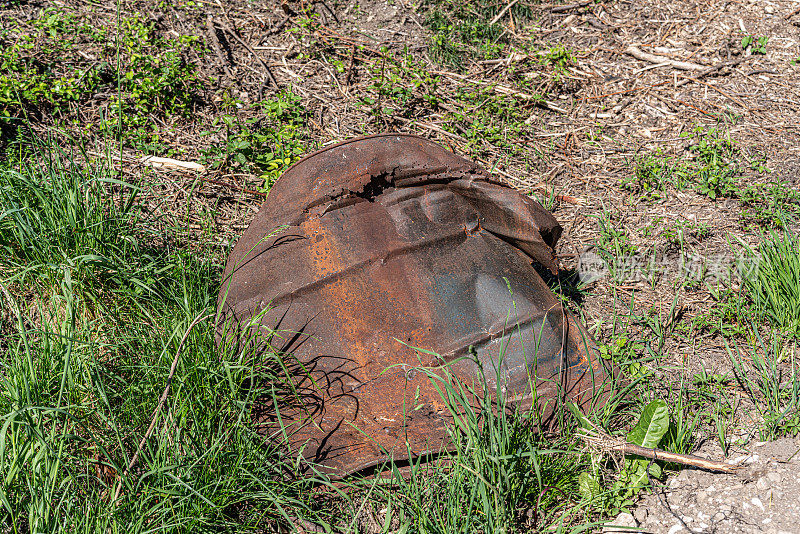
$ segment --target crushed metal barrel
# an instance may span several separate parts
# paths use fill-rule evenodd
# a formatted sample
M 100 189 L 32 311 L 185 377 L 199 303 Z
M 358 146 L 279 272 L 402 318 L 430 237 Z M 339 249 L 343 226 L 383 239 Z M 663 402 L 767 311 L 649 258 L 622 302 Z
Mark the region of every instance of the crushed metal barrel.
M 389 457 L 397 461 L 445 450 L 448 446 L 448 408 L 425 368 L 448 368 L 457 380 L 474 385 L 480 368 L 489 387 L 501 390 L 510 404 L 526 410 L 537 404 L 547 417 L 558 400 L 571 399 L 584 407 L 602 397 L 610 373 L 597 356 L 595 344 L 577 320 L 564 308 L 537 271 L 537 267 L 558 272 L 554 249 L 562 228 L 540 204 L 495 180 L 477 165 L 424 138 L 401 134 L 381 134 L 352 140 L 319 150 L 291 167 L 278 181 L 229 257 L 218 302 L 221 322 L 269 331 L 271 346 L 297 361 L 292 397 L 300 401 L 280 411 L 278 421 L 293 450 L 332 475 L 341 476 L 379 465 Z M 275 413 L 256 417 L 259 424 L 277 420 Z M 264 425 L 265 433 L 276 433 L 275 426 Z

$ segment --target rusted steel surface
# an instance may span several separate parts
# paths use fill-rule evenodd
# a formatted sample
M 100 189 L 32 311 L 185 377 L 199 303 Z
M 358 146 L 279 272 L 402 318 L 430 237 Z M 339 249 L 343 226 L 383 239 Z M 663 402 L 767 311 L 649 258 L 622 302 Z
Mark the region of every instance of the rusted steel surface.
M 343 475 L 376 465 L 389 457 L 401 459 L 447 448 L 447 407 L 427 374 L 419 369 L 449 364 L 455 378 L 473 384 L 480 364 L 491 387 L 499 381 L 508 400 L 524 408 L 532 406 L 534 385 L 540 406 L 553 405 L 562 394 L 585 405 L 601 391 L 608 373 L 596 357 L 595 345 L 580 324 L 564 309 L 534 268 L 535 263 L 556 273 L 554 247 L 562 231 L 554 217 L 533 200 L 496 181 L 476 165 L 421 137 L 398 134 L 383 134 L 353 140 L 316 151 L 288 170 L 275 184 L 264 204 L 230 255 L 218 303 L 223 321 L 256 323 L 275 333 L 270 343 L 302 364 L 295 376 L 299 402 L 281 411 L 281 423 L 286 426 L 293 448 L 334 475 Z M 266 238 L 281 225 L 289 225 L 279 234 Z

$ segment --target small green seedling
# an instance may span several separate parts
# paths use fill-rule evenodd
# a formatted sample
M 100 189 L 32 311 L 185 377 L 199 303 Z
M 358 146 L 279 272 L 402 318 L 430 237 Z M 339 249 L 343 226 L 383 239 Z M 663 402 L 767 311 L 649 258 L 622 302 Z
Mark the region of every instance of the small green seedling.
M 765 36 L 756 37 L 753 35 L 745 35 L 741 41 L 741 46 L 743 50 L 750 48 L 753 55 L 766 55 L 766 48 L 769 38 Z

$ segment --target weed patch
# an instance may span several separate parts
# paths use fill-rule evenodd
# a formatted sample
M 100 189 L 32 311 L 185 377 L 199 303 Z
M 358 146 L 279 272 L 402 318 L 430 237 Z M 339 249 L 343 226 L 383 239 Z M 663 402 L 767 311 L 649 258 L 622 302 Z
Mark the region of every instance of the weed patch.
M 289 90 L 279 92 L 274 98 L 252 105 L 260 113 L 253 118 L 242 119 L 236 114 L 227 113 L 214 120 L 212 125 L 215 129 L 201 132 L 200 136 L 212 136 L 224 139 L 224 145 L 213 144 L 202 152 L 204 162 L 214 169 L 239 171 L 255 174 L 263 180 L 262 191 L 267 192 L 277 178 L 307 150 L 305 128 L 308 114 L 299 97 Z M 228 108 L 232 111 L 236 109 L 238 103 L 234 100 L 230 102 Z
M 726 348 L 733 365 L 735 379 L 749 397 L 759 416 L 754 422 L 758 431 L 760 440 L 765 441 L 771 440 L 784 436 L 797 436 L 800 432 L 800 368 L 793 354 L 787 356 L 785 338 L 775 331 L 764 336 L 754 327 L 752 337 L 753 341 L 750 346 L 734 343 Z
M 675 170 L 674 164 L 659 151 L 654 154 L 638 158 L 635 163 L 635 168 L 633 176 L 623 179 L 622 184 L 625 188 L 636 193 L 640 194 L 641 198 L 654 200 L 663 198 L 667 185 L 673 178 Z
M 764 228 L 784 228 L 787 219 L 800 215 L 800 192 L 788 184 L 771 182 L 766 184 L 757 184 L 749 185 L 740 192 L 740 200 L 743 206 L 742 217 L 744 224 Z
M 431 58 L 438 63 L 460 69 L 464 66 L 465 58 L 489 59 L 498 57 L 504 46 L 501 40 L 505 33 L 499 25 L 492 22 L 503 6 L 490 0 L 473 0 L 469 2 L 460 2 L 452 0 L 424 4 L 428 7 L 426 22 L 433 34 L 430 49 Z M 508 10 L 518 20 L 525 20 L 531 18 L 532 10 L 523 2 L 518 2 Z
M 154 21 L 147 21 L 137 15 L 121 19 L 118 31 L 111 32 L 107 28 L 87 23 L 80 16 L 61 8 L 48 8 L 41 11 L 31 25 L 13 24 L 0 33 L 0 84 L 0 115 L 5 120 L 22 117 L 32 121 L 59 120 L 81 124 L 91 133 L 92 127 L 116 137 L 120 121 L 125 133 L 125 142 L 138 149 L 151 151 L 161 147 L 152 119 L 169 120 L 175 117 L 186 117 L 200 100 L 203 87 L 197 75 L 197 66 L 188 59 L 189 49 L 201 50 L 196 36 L 163 37 L 157 33 Z M 74 103 L 83 103 L 91 99 L 105 101 L 102 113 L 87 124 L 76 116 L 70 105 Z M 78 47 L 91 49 L 94 56 L 75 54 Z

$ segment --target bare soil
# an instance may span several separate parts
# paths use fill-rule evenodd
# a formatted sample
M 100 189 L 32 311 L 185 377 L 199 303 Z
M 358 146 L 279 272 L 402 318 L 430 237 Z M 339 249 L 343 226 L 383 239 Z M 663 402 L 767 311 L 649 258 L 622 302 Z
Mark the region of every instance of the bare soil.
M 771 442 L 752 442 L 748 447 L 734 451 L 730 460 L 740 464 L 741 468 L 733 474 L 714 474 L 697 469 L 685 469 L 663 486 L 657 486 L 653 493 L 644 497 L 632 514 L 615 519 L 613 523 L 621 526 L 626 523 L 645 532 L 674 534 L 683 533 L 753 533 L 785 534 L 797 532 L 800 523 L 800 443 L 797 439 L 784 438 Z M 716 456 L 722 452 L 710 445 L 698 453 Z M 603 532 L 623 532 L 608 525 Z

